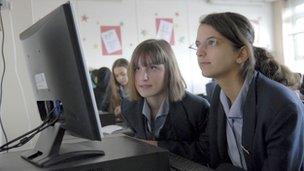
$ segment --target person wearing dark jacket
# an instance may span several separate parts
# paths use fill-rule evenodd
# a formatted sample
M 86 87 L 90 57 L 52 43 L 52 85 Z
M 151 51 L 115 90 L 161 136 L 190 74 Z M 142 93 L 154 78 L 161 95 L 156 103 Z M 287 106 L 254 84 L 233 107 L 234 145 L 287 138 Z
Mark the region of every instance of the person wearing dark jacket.
M 135 133 L 135 137 L 139 138 L 150 144 L 165 148 L 171 152 L 202 164 L 206 164 L 208 159 L 206 128 L 207 124 L 207 119 L 209 108 L 209 104 L 206 99 L 194 95 L 185 91 L 185 84 L 180 72 L 173 52 L 168 42 L 161 40 L 149 39 L 139 44 L 135 49 L 132 56 L 128 71 L 129 82 L 128 85 L 128 99 L 123 99 L 122 104 L 122 112 L 124 119 Z
M 107 105 L 106 107 L 107 101 L 106 96 L 110 81 L 111 75 L 111 71 L 109 68 L 105 67 L 101 67 L 100 69 L 92 71 L 92 79 L 95 86 L 94 91 L 95 98 L 98 110 L 107 111 Z
M 254 31 L 248 19 L 240 14 L 230 12 L 210 14 L 203 18 L 198 29 L 196 41 L 198 63 L 205 77 L 214 78 L 218 84 L 215 89 L 211 101 L 210 112 L 208 120 L 208 125 L 210 162 L 210 166 L 217 170 L 243 170 L 256 171 L 260 170 L 267 171 L 294 171 L 303 170 L 304 152 L 304 127 L 303 117 L 304 111 L 302 103 L 291 90 L 281 84 L 267 78 L 260 73 L 254 70 L 255 63 L 253 53 Z

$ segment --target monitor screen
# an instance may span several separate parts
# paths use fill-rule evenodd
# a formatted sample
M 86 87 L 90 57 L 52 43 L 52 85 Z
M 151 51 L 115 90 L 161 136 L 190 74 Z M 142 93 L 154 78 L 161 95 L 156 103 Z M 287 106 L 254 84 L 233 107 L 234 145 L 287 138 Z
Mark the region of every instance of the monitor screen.
M 102 136 L 101 131 L 101 125 L 90 79 L 79 41 L 78 33 L 73 15 L 73 11 L 70 2 L 62 5 L 44 17 L 20 34 L 30 78 L 31 80 L 37 102 L 46 101 L 54 102 L 55 106 L 60 103 L 62 110 L 62 119 L 59 127 L 72 133 L 82 138 L 93 140 L 101 140 Z M 40 137 L 35 148 L 37 147 L 36 151 L 43 150 L 38 148 L 47 144 L 41 144 L 46 141 L 45 139 L 40 141 Z M 50 130 L 46 131 L 40 135 L 47 139 L 50 135 L 47 135 Z M 43 167 L 43 164 L 34 163 Z M 54 145 L 50 142 L 49 146 Z

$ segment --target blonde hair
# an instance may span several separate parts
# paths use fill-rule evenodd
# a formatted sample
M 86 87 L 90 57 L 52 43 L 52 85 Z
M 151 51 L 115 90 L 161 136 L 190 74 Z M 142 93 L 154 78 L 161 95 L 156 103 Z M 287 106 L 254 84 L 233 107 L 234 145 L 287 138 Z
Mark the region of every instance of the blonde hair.
M 110 101 L 110 105 L 109 107 L 112 112 L 114 111 L 115 107 L 119 106 L 121 102 L 121 98 L 119 92 L 120 85 L 118 81 L 116 80 L 114 72 L 114 68 L 121 67 L 126 67 L 124 68 L 128 69 L 129 62 L 125 59 L 123 58 L 119 58 L 113 63 L 112 67 L 111 82 L 111 92 Z
M 178 101 L 182 99 L 185 93 L 186 84 L 180 72 L 175 56 L 171 47 L 169 43 L 164 40 L 148 39 L 139 44 L 135 49 L 132 55 L 128 71 L 129 82 L 128 86 L 129 100 L 139 100 L 142 98 L 138 92 L 135 86 L 135 70 L 138 66 L 140 60 L 142 65 L 147 66 L 153 64 L 155 65 L 164 64 L 165 68 L 165 80 L 164 78 L 165 92 L 168 92 L 169 101 Z

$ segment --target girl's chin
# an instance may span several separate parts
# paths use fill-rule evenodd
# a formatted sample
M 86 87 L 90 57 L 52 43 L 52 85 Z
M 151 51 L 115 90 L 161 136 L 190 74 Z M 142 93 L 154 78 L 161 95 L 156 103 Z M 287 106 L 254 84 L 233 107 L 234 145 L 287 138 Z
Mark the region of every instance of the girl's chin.
M 202 71 L 202 75 L 205 77 L 210 78 L 212 78 L 212 75 L 207 72 Z

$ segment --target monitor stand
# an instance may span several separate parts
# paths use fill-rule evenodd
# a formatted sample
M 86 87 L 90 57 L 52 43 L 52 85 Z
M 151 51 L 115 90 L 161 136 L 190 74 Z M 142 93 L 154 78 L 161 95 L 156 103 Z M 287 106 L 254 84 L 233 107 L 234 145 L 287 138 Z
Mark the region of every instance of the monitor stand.
M 61 127 L 61 123 L 57 123 L 53 126 L 51 126 L 42 131 L 36 144 L 34 149 L 25 153 L 21 154 L 22 158 L 40 167 L 47 167 L 58 163 L 67 162 L 73 160 L 73 161 L 93 157 L 104 155 L 104 153 L 98 146 L 94 145 L 94 141 L 90 141 L 91 145 L 86 146 L 82 146 L 78 144 L 70 144 L 67 146 L 61 147 L 62 141 L 64 135 L 65 129 Z

